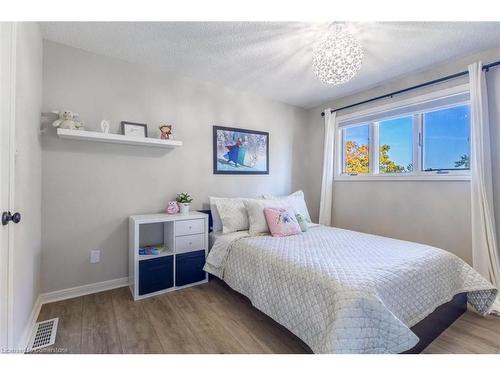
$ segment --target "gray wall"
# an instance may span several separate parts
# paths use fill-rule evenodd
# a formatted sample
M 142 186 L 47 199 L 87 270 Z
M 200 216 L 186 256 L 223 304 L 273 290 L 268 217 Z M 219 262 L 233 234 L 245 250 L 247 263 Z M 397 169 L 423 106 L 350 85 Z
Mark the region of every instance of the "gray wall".
M 118 132 L 120 120 L 147 123 L 151 131 L 156 131 L 159 124 L 165 122 L 173 124 L 175 137 L 185 142 L 182 147 L 167 151 L 143 147 L 61 140 L 50 126 L 43 135 L 43 170 L 42 285 L 43 293 L 127 276 L 127 219 L 129 215 L 162 211 L 167 203 L 180 191 L 189 191 L 195 198 L 193 208 L 198 209 L 208 202 L 208 195 L 225 196 L 254 196 L 264 193 L 285 194 L 301 184 L 299 175 L 304 164 L 301 154 L 293 151 L 301 149 L 304 125 L 308 114 L 306 110 L 204 83 L 196 82 L 143 68 L 139 66 L 50 42 L 44 42 L 43 110 L 68 109 L 79 112 L 88 130 L 98 130 L 101 119 L 111 119 L 111 132 Z M 212 174 L 212 125 L 233 126 L 266 131 L 270 131 L 270 174 L 262 176 L 225 176 Z M 101 263 L 89 264 L 89 254 L 92 249 L 101 249 Z
M 34 305 L 40 291 L 39 285 L 40 271 L 41 245 L 41 148 L 39 129 L 40 121 L 42 86 L 42 41 L 37 23 L 18 23 L 17 29 L 16 86 L 16 110 L 15 114 L 16 138 L 15 199 L 15 210 L 21 212 L 22 216 L 21 223 L 12 227 L 14 234 L 14 244 L 12 284 L 13 290 L 13 317 L 14 343 L 20 345 Z
M 335 181 L 332 219 L 335 226 L 429 244 L 443 248 L 454 253 L 470 263 L 472 258 L 471 252 L 470 205 L 470 189 L 468 181 L 389 181 L 357 182 Z M 320 114 L 325 107 L 337 108 L 435 79 L 467 69 L 469 63 L 480 60 L 484 63 L 498 60 L 500 56 L 500 47 L 470 56 L 454 60 L 430 70 L 415 73 L 353 95 L 329 102 L 310 110 L 308 122 L 309 139 L 308 146 L 309 151 L 308 156 L 309 166 L 298 184 L 303 186 L 313 218 L 318 216 L 323 151 L 322 153 L 324 125 Z M 496 150 L 500 147 L 500 133 L 497 128 L 498 121 L 498 104 L 500 100 L 498 78 L 494 86 L 490 77 L 497 74 L 497 68 L 490 71 L 488 80 L 492 90 L 498 92 L 490 95 L 490 112 L 492 112 L 492 137 L 497 140 L 493 145 L 495 160 L 500 161 L 500 156 Z M 393 99 L 397 100 L 462 83 L 468 82 L 467 76 L 431 87 L 427 87 Z M 339 114 L 344 114 L 380 105 L 392 101 L 388 99 L 343 111 Z M 496 203 L 500 207 L 500 176 L 496 172 L 497 190 Z

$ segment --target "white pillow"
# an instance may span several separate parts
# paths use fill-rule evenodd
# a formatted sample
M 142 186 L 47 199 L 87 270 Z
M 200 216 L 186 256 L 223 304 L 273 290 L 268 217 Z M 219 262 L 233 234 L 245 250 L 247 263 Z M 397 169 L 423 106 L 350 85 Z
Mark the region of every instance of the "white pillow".
M 296 214 L 300 214 L 303 215 L 307 222 L 311 224 L 311 219 L 308 211 L 303 192 L 299 190 L 287 196 L 275 197 L 271 195 L 267 194 L 263 195 L 265 199 L 273 199 L 282 200 L 288 203 L 289 206 L 294 210 Z
M 268 207 L 277 208 L 282 208 L 289 207 L 288 203 L 283 200 L 273 200 L 253 199 L 249 199 L 244 202 L 248 214 L 249 226 L 249 231 L 250 235 L 255 235 L 261 233 L 268 233 L 269 229 L 267 223 L 264 213 L 264 208 Z
M 212 216 L 212 228 L 213 232 L 218 232 L 222 231 L 222 222 L 219 214 L 217 209 L 216 202 L 221 199 L 228 199 L 230 198 L 225 198 L 209 197 L 210 208 Z
M 249 230 L 249 224 L 247 212 L 244 203 L 245 199 L 237 198 L 216 199 L 215 203 L 217 208 L 218 214 L 222 223 L 222 230 L 223 234 L 225 234 L 243 230 Z

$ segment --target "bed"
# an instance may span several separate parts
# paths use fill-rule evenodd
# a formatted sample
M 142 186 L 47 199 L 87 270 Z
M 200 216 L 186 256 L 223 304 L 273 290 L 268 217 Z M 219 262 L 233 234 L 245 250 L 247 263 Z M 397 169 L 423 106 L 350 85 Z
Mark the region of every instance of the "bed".
M 486 314 L 498 292 L 495 288 L 462 260 L 446 251 L 425 245 L 325 226 L 315 226 L 302 234 L 288 237 L 273 237 L 269 235 L 250 236 L 245 230 L 224 235 L 218 234 L 212 235 L 213 246 L 207 258 L 205 270 L 223 281 L 236 291 L 246 296 L 254 306 L 285 327 L 305 342 L 314 353 L 415 353 L 420 351 L 465 311 L 467 300 L 479 314 Z

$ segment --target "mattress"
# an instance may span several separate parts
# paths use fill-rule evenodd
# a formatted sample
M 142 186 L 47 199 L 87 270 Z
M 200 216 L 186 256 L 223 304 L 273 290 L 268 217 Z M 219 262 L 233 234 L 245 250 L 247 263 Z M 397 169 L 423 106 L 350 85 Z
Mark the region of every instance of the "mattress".
M 481 314 L 487 313 L 498 292 L 493 286 L 462 260 L 450 253 L 430 246 L 330 227 L 317 226 L 299 235 L 286 237 L 250 236 L 246 231 L 217 236 L 205 266 L 205 270 L 224 280 L 230 287 L 248 297 L 254 306 L 287 328 L 305 342 L 316 353 L 400 353 L 412 348 L 418 341 L 418 337 L 409 329 L 441 305 L 449 301 L 458 293 L 467 292 L 469 303 Z

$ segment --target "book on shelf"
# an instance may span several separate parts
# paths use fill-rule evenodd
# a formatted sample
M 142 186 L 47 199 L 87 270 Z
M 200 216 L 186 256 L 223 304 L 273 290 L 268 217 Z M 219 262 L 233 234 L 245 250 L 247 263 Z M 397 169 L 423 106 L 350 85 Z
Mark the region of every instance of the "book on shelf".
M 154 245 L 139 247 L 139 255 L 159 255 L 164 252 L 168 251 L 168 247 L 164 244 L 159 244 L 161 245 Z

